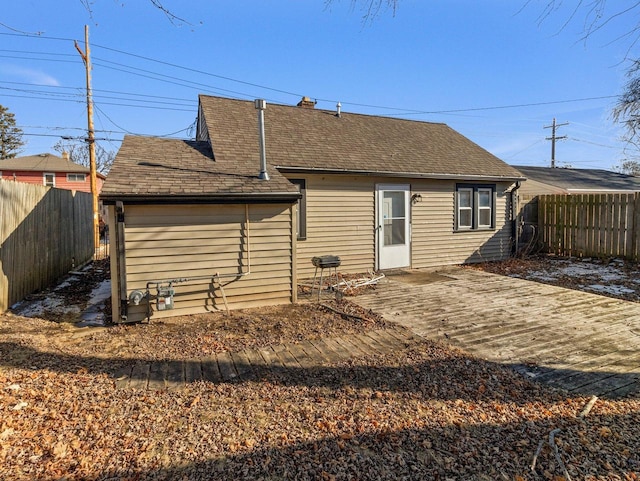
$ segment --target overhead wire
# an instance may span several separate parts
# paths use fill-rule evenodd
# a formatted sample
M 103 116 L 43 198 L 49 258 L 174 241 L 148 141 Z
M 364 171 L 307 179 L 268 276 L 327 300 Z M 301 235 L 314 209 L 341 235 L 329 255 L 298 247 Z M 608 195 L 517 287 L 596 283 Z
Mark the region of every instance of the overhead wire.
M 99 89 L 94 89 L 94 101 L 98 99 L 101 106 L 106 105 L 133 108 L 139 108 L 183 112 L 193 112 L 197 106 L 196 102 L 181 98 Z M 395 111 L 382 116 L 402 117 L 426 115 L 453 115 L 467 113 L 543 106 L 619 98 L 617 95 L 610 95 L 547 101 L 491 106 L 434 110 L 422 110 L 380 105 L 351 102 L 343 100 L 341 104 L 373 109 Z M 94 67 L 103 68 L 200 91 L 211 92 L 221 95 L 229 95 L 255 99 L 255 95 L 190 80 L 94 56 Z M 181 65 L 117 49 L 99 44 L 93 44 L 94 49 L 100 49 L 164 66 L 240 84 L 300 98 L 300 93 L 268 86 Z M 70 101 L 76 103 L 84 102 L 83 88 L 77 87 L 38 85 L 42 88 L 76 90 L 77 94 L 60 94 L 32 89 L 13 89 L 1 86 L 0 89 L 32 94 L 26 95 L 7 94 L 8 97 L 27 98 L 38 100 Z M 74 57 L 74 54 L 25 50 L 0 49 L 0 58 L 25 58 L 10 54 L 30 55 L 29 60 L 38 61 L 51 61 L 71 63 L 77 63 L 81 60 L 64 60 L 64 57 Z M 72 38 L 53 37 L 23 33 L 12 33 L 0 32 L 0 35 L 73 42 Z M 124 133 L 133 133 L 120 126 L 98 106 L 97 108 L 109 121 Z M 584 142 L 603 147 L 615 149 L 616 147 L 575 139 L 570 139 L 580 142 Z M 538 141 L 510 157 L 513 157 L 539 143 Z M 0 81 L 5 84 L 34 85 L 15 82 Z M 167 135 L 173 135 L 190 129 L 191 125 L 186 128 Z M 315 98 L 315 100 L 327 102 L 336 102 L 330 99 Z M 117 97 L 105 94 L 123 95 L 131 98 Z M 56 58 L 42 58 L 47 56 Z
M 347 105 L 384 110 L 394 110 L 399 111 L 392 116 L 427 115 L 485 111 L 529 107 L 618 98 L 618 95 L 609 95 L 571 99 L 537 102 L 494 106 L 433 110 L 424 110 L 408 109 L 401 107 L 386 106 L 345 101 L 340 101 L 343 105 Z M 133 53 L 94 43 L 93 47 L 165 66 L 224 80 L 297 97 L 304 96 L 299 93 L 267 86 L 201 70 Z M 205 87 L 217 92 L 225 92 L 239 95 L 244 98 L 253 97 L 246 93 L 225 89 L 183 79 L 135 67 L 129 66 L 94 56 L 94 59 L 105 62 L 163 77 L 165 80 L 148 77 L 160 81 L 167 81 L 171 78 L 175 81 L 189 83 L 194 85 L 175 84 L 188 88 Z M 64 41 L 74 41 L 74 39 L 15 33 L 0 32 L 0 35 L 4 35 Z M 313 97 L 317 101 L 338 102 L 336 100 Z M 129 74 L 146 76 L 136 72 L 120 70 Z M 103 68 L 119 69 L 102 64 Z

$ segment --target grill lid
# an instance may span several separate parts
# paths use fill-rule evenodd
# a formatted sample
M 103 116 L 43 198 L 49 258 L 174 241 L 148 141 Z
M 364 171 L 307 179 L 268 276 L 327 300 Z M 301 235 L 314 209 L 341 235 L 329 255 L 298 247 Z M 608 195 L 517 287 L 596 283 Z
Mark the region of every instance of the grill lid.
M 323 256 L 317 256 L 312 258 L 312 263 L 315 267 L 326 268 L 334 268 L 340 266 L 341 261 L 339 256 L 331 255 L 325 255 Z

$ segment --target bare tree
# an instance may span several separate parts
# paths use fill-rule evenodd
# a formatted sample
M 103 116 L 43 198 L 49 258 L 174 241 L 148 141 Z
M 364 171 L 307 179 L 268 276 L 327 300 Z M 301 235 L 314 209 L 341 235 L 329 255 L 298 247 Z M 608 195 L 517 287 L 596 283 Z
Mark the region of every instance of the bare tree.
M 637 19 L 640 14 L 640 1 L 623 2 L 616 0 L 573 0 L 569 2 L 562 0 L 537 0 L 544 4 L 537 20 L 540 25 L 554 15 L 558 15 L 561 10 L 566 7 L 565 16 L 560 31 L 573 22 L 583 22 L 580 40 L 585 42 L 597 33 L 608 29 L 614 31 L 616 36 L 608 42 L 623 42 L 627 44 L 627 56 L 640 39 L 640 20 L 634 20 L 631 27 L 624 30 L 618 29 L 619 21 L 631 18 Z M 530 5 L 534 0 L 526 0 L 521 10 Z
M 395 16 L 399 4 L 399 0 L 350 0 L 351 8 L 354 9 L 359 8 L 362 12 L 362 20 L 365 22 L 371 22 L 377 17 L 382 10 L 391 10 L 393 15 Z M 329 9 L 332 4 L 336 3 L 336 0 L 325 0 L 325 9 Z
M 148 0 L 152 6 L 156 8 L 162 12 L 172 24 L 187 24 L 191 25 L 191 23 L 183 18 L 177 15 L 171 10 L 165 7 L 162 0 Z M 81 4 L 88 13 L 91 19 L 93 19 L 93 6 L 97 0 L 79 0 Z
M 57 142 L 52 148 L 59 153 L 67 152 L 71 161 L 78 164 L 86 167 L 90 167 L 89 152 L 89 148 L 87 143 L 81 140 L 70 140 L 64 139 Z M 110 169 L 116 154 L 112 151 L 108 151 L 96 143 L 96 170 L 101 173 L 106 175 Z
M 637 158 L 640 151 L 640 60 L 634 60 L 627 73 L 629 79 L 612 112 L 613 120 L 623 125 L 625 129 L 624 139 L 628 144 L 627 153 L 632 157 Z M 631 170 L 634 174 L 640 172 L 640 163 L 634 159 L 623 161 L 623 165 L 626 165 L 625 170 Z

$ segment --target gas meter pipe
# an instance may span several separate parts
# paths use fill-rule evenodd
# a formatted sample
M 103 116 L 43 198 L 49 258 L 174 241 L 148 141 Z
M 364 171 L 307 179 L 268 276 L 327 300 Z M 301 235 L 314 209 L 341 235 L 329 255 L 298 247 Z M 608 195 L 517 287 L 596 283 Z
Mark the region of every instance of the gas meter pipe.
M 187 277 L 159 280 L 150 281 L 146 283 L 146 289 L 145 296 L 147 300 L 147 314 L 149 319 L 151 314 L 150 293 L 150 287 L 154 285 L 157 291 L 161 286 L 166 284 L 170 287 L 174 284 L 182 283 L 200 280 L 228 278 L 241 278 L 247 276 L 251 273 L 251 253 L 250 230 L 249 209 L 249 205 L 245 203 L 245 220 L 247 243 L 247 271 L 238 273 L 221 274 L 218 272 L 213 273 L 215 274 Z

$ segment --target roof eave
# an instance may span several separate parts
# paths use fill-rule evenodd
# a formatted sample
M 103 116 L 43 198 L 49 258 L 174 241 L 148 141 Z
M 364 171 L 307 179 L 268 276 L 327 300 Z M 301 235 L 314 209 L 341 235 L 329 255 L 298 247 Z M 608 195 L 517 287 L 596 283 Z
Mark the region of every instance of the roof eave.
M 426 173 L 406 172 L 394 172 L 372 171 L 349 169 L 335 169 L 319 168 L 301 167 L 275 166 L 280 172 L 297 173 L 334 174 L 355 175 L 385 177 L 394 177 L 424 179 L 457 180 L 484 181 L 508 181 L 513 182 L 526 180 L 526 177 L 522 176 L 473 175 L 459 174 Z
M 252 204 L 263 203 L 294 203 L 301 198 L 301 194 L 297 192 L 293 193 L 287 192 L 279 192 L 277 193 L 222 193 L 197 195 L 161 194 L 101 194 L 100 198 L 105 205 L 112 205 L 119 201 L 129 205 L 152 204 L 226 204 L 248 203 Z

